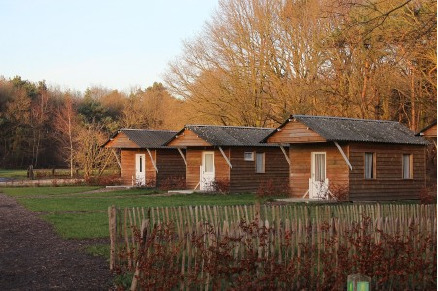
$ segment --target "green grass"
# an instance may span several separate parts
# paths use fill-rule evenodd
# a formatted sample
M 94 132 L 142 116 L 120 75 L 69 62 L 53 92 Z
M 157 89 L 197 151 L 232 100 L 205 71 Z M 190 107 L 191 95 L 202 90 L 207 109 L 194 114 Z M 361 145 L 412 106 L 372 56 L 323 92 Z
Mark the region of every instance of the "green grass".
M 64 196 L 67 194 L 73 194 L 85 192 L 99 189 L 102 187 L 94 186 L 70 186 L 66 187 L 62 186 L 63 187 L 21 187 L 1 188 L 0 191 L 10 196 L 17 198 L 31 198 L 35 197 L 48 198 L 46 196 L 62 195 Z
M 109 237 L 107 211 L 109 206 L 126 207 L 164 207 L 198 205 L 234 205 L 253 204 L 255 200 L 255 194 L 237 194 L 233 195 L 211 194 L 199 194 L 164 196 L 150 196 L 161 192 L 148 189 L 133 189 L 94 193 L 83 193 L 97 189 L 100 187 L 79 186 L 65 187 L 22 187 L 0 188 L 0 192 L 12 197 L 31 211 L 40 212 L 44 219 L 53 224 L 58 234 L 67 239 L 81 239 L 104 238 Z
M 18 179 L 27 178 L 27 170 L 25 169 L 12 169 L 14 170 L 8 169 L 0 169 L 0 177 L 5 178 L 14 178 Z
M 103 211 L 108 209 L 108 207 L 114 205 L 118 207 L 165 207 L 178 206 L 201 205 L 217 205 L 221 206 L 228 205 L 233 205 L 252 204 L 255 198 L 253 194 L 227 195 L 211 195 L 193 194 L 191 195 L 177 195 L 166 197 L 149 197 L 149 195 L 139 196 L 115 197 L 111 196 L 105 197 L 65 197 L 47 198 L 43 199 L 39 198 L 26 198 L 28 199 L 19 198 L 19 202 L 32 211 L 45 212 L 85 211 Z
M 82 239 L 105 238 L 109 236 L 108 216 L 107 212 L 74 213 L 63 213 L 61 212 L 43 215 L 43 218 L 47 221 L 53 224 L 58 234 L 65 239 Z
M 100 256 L 108 258 L 110 257 L 110 246 L 107 244 L 98 244 L 90 246 L 89 246 L 85 248 L 85 252 L 94 256 Z

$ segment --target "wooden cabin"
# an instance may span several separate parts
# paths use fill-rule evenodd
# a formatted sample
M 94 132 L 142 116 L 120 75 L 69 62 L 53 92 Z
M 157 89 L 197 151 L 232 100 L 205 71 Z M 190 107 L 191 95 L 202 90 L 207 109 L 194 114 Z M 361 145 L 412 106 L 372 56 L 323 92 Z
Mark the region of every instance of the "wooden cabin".
M 264 187 L 271 188 L 275 191 L 280 191 L 288 188 L 288 166 L 286 150 L 284 154 L 278 145 L 266 144 L 259 144 L 273 129 L 246 127 L 195 125 L 187 125 L 165 145 L 186 150 L 186 185 L 188 189 L 207 191 L 222 190 L 232 192 L 256 192 Z
M 435 192 L 436 194 L 437 174 L 437 121 L 435 120 L 424 128 L 420 130 L 417 134 L 417 136 L 421 136 L 425 138 L 425 139 L 429 141 L 429 145 L 427 146 L 426 157 L 426 163 L 427 181 L 428 187 L 432 187 L 435 188 Z
M 263 141 L 270 143 L 289 144 L 290 176 L 290 196 L 298 198 L 311 198 L 316 199 L 347 195 L 346 199 L 362 201 L 411 199 L 418 199 L 420 190 L 425 187 L 425 152 L 427 143 L 423 138 L 415 136 L 409 129 L 397 122 L 331 117 L 293 115 Z
M 437 120 L 434 120 L 433 122 L 421 130 L 417 133 L 418 136 L 422 136 L 426 138 L 430 138 L 432 141 L 434 138 L 435 143 L 435 147 L 436 147 L 437 131 Z
M 151 130 L 135 129 L 120 129 L 117 133 L 110 138 L 103 146 L 109 148 L 120 149 L 120 155 L 121 179 L 123 185 L 132 185 L 154 187 L 160 187 L 167 183 L 171 184 L 177 182 L 185 184 L 185 172 L 184 153 L 180 150 L 162 145 L 176 134 L 176 131 Z

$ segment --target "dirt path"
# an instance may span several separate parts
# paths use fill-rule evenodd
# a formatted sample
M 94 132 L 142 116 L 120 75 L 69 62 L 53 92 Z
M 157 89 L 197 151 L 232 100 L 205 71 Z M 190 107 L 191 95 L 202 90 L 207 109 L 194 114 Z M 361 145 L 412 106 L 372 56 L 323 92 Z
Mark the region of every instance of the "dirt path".
M 16 202 L 13 198 L 0 194 L 0 290 L 45 290 L 49 289 L 66 290 L 108 290 L 111 286 L 111 276 L 109 271 L 108 264 L 104 258 L 88 255 L 81 249 L 84 245 L 84 241 L 76 240 L 63 240 L 56 235 L 51 225 L 41 219 L 34 213 L 27 210 Z

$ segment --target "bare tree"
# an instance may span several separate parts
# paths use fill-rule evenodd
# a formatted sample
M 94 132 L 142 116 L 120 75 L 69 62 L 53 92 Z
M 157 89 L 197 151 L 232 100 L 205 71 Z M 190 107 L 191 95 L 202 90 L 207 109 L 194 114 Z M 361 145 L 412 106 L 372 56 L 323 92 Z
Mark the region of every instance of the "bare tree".
M 73 98 L 70 94 L 66 94 L 64 102 L 55 112 L 55 129 L 57 130 L 56 139 L 60 142 L 61 146 L 61 155 L 68 163 L 70 167 L 70 176 L 73 178 L 74 172 L 76 145 L 77 128 L 78 128 L 76 112 L 74 108 L 74 102 Z

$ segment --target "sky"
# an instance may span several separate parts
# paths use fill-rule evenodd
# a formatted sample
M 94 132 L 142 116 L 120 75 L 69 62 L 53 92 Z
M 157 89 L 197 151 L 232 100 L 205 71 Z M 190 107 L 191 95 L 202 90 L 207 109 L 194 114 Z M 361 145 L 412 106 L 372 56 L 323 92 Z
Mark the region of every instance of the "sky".
M 45 80 L 48 85 L 58 87 L 63 90 L 69 89 L 83 91 L 92 85 L 125 91 L 138 87 L 145 88 L 156 82 L 162 82 L 169 62 L 177 58 L 182 52 L 182 41 L 195 38 L 202 30 L 206 21 L 210 20 L 218 4 L 218 0 L 49 0 L 0 0 L 0 25 L 1 29 L 0 56 L 0 75 L 8 79 L 18 75 L 23 79 L 33 82 Z

